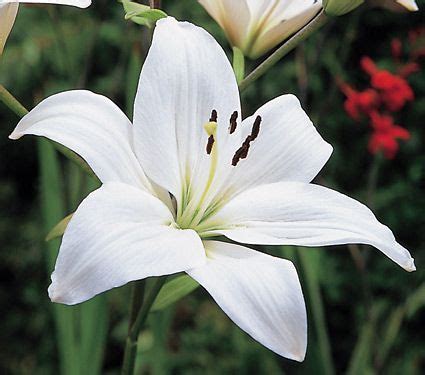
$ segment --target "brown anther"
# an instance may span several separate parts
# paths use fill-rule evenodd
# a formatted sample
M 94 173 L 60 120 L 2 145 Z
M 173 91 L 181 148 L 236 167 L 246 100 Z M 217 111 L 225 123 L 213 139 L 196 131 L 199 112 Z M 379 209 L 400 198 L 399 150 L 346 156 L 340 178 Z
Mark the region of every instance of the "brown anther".
M 241 148 L 240 159 L 245 159 L 247 157 L 250 145 L 251 144 L 248 143 L 244 144 Z
M 256 139 L 259 133 L 260 129 L 260 125 L 262 120 L 261 116 L 257 116 L 254 122 L 251 132 L 251 140 L 252 140 Z
M 235 152 L 235 154 L 232 159 L 232 166 L 236 166 L 241 159 L 245 159 L 247 156 L 249 151 L 250 145 L 251 142 L 255 140 L 258 136 L 260 130 L 260 126 L 261 122 L 262 121 L 261 116 L 257 116 L 254 122 L 251 132 L 251 134 L 247 136 L 241 147 Z
M 232 159 L 232 166 L 236 166 L 240 160 L 240 159 L 244 159 L 247 157 L 250 146 L 250 142 L 253 140 L 250 134 L 247 137 L 240 148 L 236 151 L 234 156 Z
M 232 159 L 232 166 L 236 166 L 238 163 L 240 159 L 240 155 L 242 151 L 242 147 L 238 149 L 235 153 L 235 154 Z
M 217 112 L 214 108 L 211 113 L 211 115 L 209 121 L 212 122 L 217 122 L 217 117 L 218 119 Z
M 229 133 L 232 134 L 235 132 L 237 125 L 238 112 L 236 111 L 234 111 L 230 118 L 230 120 Z
M 214 143 L 215 139 L 214 141 L 214 136 L 212 135 L 210 135 L 208 139 L 207 145 L 206 147 L 206 151 L 209 156 L 211 154 Z

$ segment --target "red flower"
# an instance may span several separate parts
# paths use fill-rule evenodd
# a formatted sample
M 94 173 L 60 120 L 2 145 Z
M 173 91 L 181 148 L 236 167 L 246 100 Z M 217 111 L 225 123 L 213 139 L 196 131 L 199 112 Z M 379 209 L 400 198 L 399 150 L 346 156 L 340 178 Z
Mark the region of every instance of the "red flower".
M 409 84 L 405 79 L 386 70 L 382 70 L 377 67 L 373 60 L 368 57 L 363 57 L 361 60 L 361 66 L 371 77 L 371 83 L 372 87 L 378 90 L 383 103 L 384 103 L 389 110 L 393 112 L 398 111 L 405 105 L 407 101 L 412 101 L 414 98 L 414 94 L 412 89 Z
M 347 98 L 344 104 L 345 110 L 349 116 L 355 120 L 359 120 L 362 114 L 368 115 L 379 106 L 379 95 L 375 90 L 371 89 L 367 89 L 363 91 L 357 91 L 345 83 L 341 83 L 340 86 L 341 90 L 343 91 Z
M 410 138 L 410 134 L 407 130 L 400 126 L 395 124 L 392 116 L 380 114 L 375 111 L 370 114 L 371 123 L 370 124 L 374 131 L 370 138 L 368 147 L 370 152 L 373 154 L 383 151 L 385 157 L 389 159 L 393 159 L 398 151 L 399 147 L 397 140 L 407 140 Z

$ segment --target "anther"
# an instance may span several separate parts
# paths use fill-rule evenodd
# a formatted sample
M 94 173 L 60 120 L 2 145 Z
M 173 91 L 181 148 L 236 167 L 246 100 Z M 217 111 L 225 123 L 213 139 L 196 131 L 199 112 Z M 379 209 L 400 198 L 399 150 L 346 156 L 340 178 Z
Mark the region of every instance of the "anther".
M 230 120 L 229 133 L 232 134 L 235 132 L 237 125 L 238 112 L 236 111 L 234 111 L 230 118 Z
M 240 148 L 235 152 L 235 154 L 232 159 L 232 166 L 236 166 L 241 159 L 245 159 L 247 156 L 249 151 L 250 145 L 251 142 L 255 140 L 258 136 L 260 129 L 260 125 L 262 120 L 260 116 L 257 116 L 254 122 L 251 132 L 251 134 L 247 136 L 247 137 Z
M 254 122 L 251 132 L 251 140 L 252 140 L 256 139 L 259 133 L 260 129 L 260 125 L 262 120 L 261 116 L 257 116 Z
M 232 166 L 236 166 L 240 160 L 240 159 L 244 159 L 247 157 L 250 146 L 250 143 L 252 139 L 253 138 L 249 135 L 245 140 L 240 148 L 236 151 L 234 156 L 232 159 Z
M 211 115 L 209 121 L 212 122 L 217 122 L 217 112 L 214 108 L 211 113 Z
M 206 151 L 209 156 L 211 154 L 214 143 L 215 139 L 214 141 L 214 136 L 212 135 L 210 135 L 208 139 L 207 145 L 206 147 Z

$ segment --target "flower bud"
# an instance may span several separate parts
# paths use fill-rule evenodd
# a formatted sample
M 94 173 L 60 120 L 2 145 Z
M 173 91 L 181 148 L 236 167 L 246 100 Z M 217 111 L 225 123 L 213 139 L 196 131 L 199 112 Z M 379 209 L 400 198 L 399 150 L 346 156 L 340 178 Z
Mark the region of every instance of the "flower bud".
M 18 9 L 19 5 L 18 3 L 8 3 L 4 4 L 0 4 L 0 55 L 2 54 L 6 41 L 10 33 L 14 23 Z
M 222 28 L 232 46 L 240 49 L 244 55 L 253 59 L 257 58 L 264 54 L 298 31 L 313 19 L 316 14 L 322 9 L 322 0 L 287 0 L 283 1 L 251 0 L 199 0 L 200 3 Z
M 347 13 L 353 10 L 359 6 L 363 3 L 364 3 L 364 0 L 324 0 L 323 2 L 323 6 L 327 14 L 335 16 L 339 16 Z
M 369 0 L 369 2 L 372 6 L 376 6 L 380 7 L 385 8 L 392 11 L 399 12 L 414 11 L 418 11 L 419 9 L 415 1 L 416 0 Z

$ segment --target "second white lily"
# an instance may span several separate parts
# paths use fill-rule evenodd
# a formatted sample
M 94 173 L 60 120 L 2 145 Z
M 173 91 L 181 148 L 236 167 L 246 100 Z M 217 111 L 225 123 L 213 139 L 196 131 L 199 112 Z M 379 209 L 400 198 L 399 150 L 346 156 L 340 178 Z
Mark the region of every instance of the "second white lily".
M 332 151 L 331 146 L 322 139 L 294 96 L 283 95 L 265 104 L 252 116 L 242 121 L 238 89 L 232 69 L 223 50 L 207 32 L 193 25 L 168 18 L 158 21 L 151 48 L 142 70 L 134 108 L 133 125 L 116 105 L 106 98 L 88 91 L 70 91 L 55 95 L 43 101 L 22 119 L 10 137 L 15 140 L 26 134 L 44 136 L 69 147 L 85 159 L 104 185 L 89 195 L 77 209 L 64 235 L 49 291 L 52 301 L 68 304 L 80 303 L 102 292 L 135 280 L 185 271 L 204 286 L 229 317 L 256 340 L 282 356 L 301 361 L 305 356 L 307 337 L 306 311 L 296 270 L 291 262 L 258 252 L 238 244 L 216 241 L 209 238 L 221 235 L 239 243 L 257 244 L 318 246 L 351 243 L 372 244 L 409 272 L 415 269 L 410 253 L 396 242 L 390 230 L 379 222 L 368 208 L 356 201 L 335 191 L 310 183 L 327 161 Z
M 232 46 L 238 47 L 245 55 L 251 58 L 258 58 L 299 30 L 309 22 L 320 10 L 322 6 L 322 0 L 202 0 L 198 0 L 201 4 L 223 29 Z

